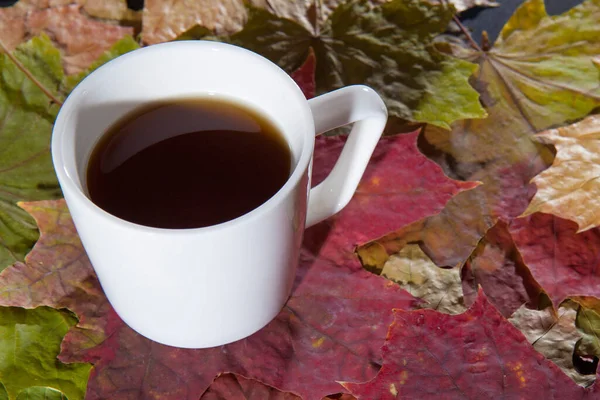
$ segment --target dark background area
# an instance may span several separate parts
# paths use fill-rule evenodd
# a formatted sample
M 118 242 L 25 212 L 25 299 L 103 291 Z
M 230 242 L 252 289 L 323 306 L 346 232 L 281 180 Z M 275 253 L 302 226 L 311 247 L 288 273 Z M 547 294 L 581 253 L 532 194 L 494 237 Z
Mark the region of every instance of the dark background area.
M 505 23 L 524 0 L 495 0 L 501 6 L 494 8 L 476 8 L 468 10 L 462 13 L 460 17 L 464 25 L 471 29 L 473 38 L 478 42 L 480 42 L 482 31 L 487 31 L 492 42 L 495 40 Z M 561 14 L 576 5 L 583 3 L 584 0 L 545 0 L 546 7 L 548 14 L 553 15 Z
M 474 39 L 479 42 L 483 29 L 488 32 L 490 40 L 493 42 L 506 22 L 516 9 L 525 0 L 496 0 L 500 5 L 500 7 L 492 8 L 476 8 L 468 10 L 460 15 L 460 18 L 467 27 L 472 30 Z M 550 15 L 554 15 L 559 14 L 584 1 L 585 0 L 545 0 L 547 10 Z M 143 0 L 127 0 L 129 7 L 133 9 L 139 9 L 143 8 Z M 16 2 L 15 0 L 0 0 L 0 7 L 10 6 Z M 213 0 L 217 3 L 220 0 Z

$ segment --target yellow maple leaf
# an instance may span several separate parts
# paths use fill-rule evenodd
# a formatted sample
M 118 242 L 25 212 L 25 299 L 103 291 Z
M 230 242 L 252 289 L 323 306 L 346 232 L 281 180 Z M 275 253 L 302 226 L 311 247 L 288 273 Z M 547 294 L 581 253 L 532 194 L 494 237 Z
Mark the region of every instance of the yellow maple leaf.
M 572 220 L 578 224 L 580 232 L 593 228 L 600 225 L 600 115 L 594 115 L 574 124 L 564 127 L 547 130 L 536 135 L 542 142 L 553 144 L 556 148 L 557 154 L 552 166 L 532 179 L 538 189 L 536 194 L 522 216 L 526 216 L 536 212 L 542 212 L 552 214 L 562 218 Z

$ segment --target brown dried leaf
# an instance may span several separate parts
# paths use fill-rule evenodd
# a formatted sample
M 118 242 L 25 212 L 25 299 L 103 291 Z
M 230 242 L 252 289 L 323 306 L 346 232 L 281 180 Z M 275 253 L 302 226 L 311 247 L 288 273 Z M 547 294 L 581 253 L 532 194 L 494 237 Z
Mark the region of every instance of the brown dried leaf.
M 595 115 L 569 126 L 545 131 L 536 135 L 542 142 L 552 144 L 557 148 L 557 153 L 551 167 L 533 178 L 532 182 L 537 186 L 537 192 L 522 216 L 526 216 L 537 212 L 549 213 L 575 222 L 579 225 L 578 233 L 600 225 L 600 116 Z
M 107 50 L 116 42 L 126 36 L 134 34 L 134 28 L 116 25 L 112 23 L 100 21 L 89 17 L 84 10 L 83 6 L 73 1 L 31 1 L 22 0 L 11 7 L 5 8 L 0 8 L 0 37 L 5 46 L 11 51 L 21 43 L 43 33 L 48 35 L 61 52 L 64 67 L 67 74 L 74 74 L 82 71 Z M 98 10 L 111 10 L 107 7 L 103 8 L 94 6 Z M 108 5 L 116 3 L 111 1 Z
M 154 44 L 172 40 L 195 26 L 201 26 L 220 34 L 228 34 L 241 29 L 246 17 L 246 9 L 242 0 L 221 0 L 216 8 L 214 0 L 146 0 L 142 20 L 142 40 L 147 44 Z
M 83 3 L 83 9 L 91 16 L 98 18 L 123 22 L 130 24 L 141 25 L 142 15 L 142 11 L 135 11 L 129 8 L 126 0 L 77 0 Z
M 582 334 L 577 330 L 575 323 L 577 315 L 577 306 L 572 302 L 564 302 L 556 312 L 551 305 L 542 309 L 531 309 L 524 305 L 507 320 L 522 332 L 535 349 L 557 365 L 563 372 L 580 385 L 586 387 L 595 381 L 595 376 L 580 374 L 575 368 L 573 362 L 573 353 L 577 342 L 582 338 Z
M 409 244 L 399 252 L 391 256 L 384 265 L 380 275 L 397 283 L 414 296 L 423 300 L 417 308 L 426 308 L 449 314 L 459 314 L 466 310 L 464 302 L 459 266 L 448 269 L 437 267 L 417 244 Z
M 486 203 L 482 199 L 482 193 L 485 189 L 480 186 L 471 190 L 460 193 L 451 198 L 439 214 L 433 215 L 407 225 L 378 239 L 359 246 L 357 252 L 365 269 L 382 269 L 389 256 L 398 252 L 409 243 L 417 243 L 436 265 L 444 267 L 454 267 L 462 265 L 472 253 L 485 233 L 494 225 L 494 221 L 489 219 L 486 215 Z

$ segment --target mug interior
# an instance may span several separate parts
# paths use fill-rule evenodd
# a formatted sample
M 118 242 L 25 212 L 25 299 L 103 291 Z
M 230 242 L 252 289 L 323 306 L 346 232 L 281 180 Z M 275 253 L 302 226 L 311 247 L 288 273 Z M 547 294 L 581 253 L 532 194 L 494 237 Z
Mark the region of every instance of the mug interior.
M 86 180 L 87 164 L 93 149 L 100 139 L 113 124 L 137 109 L 151 103 L 190 98 L 203 98 L 214 96 L 250 107 L 270 120 L 278 129 L 288 143 L 292 157 L 292 165 L 290 177 L 280 192 L 300 179 L 310 160 L 314 143 L 314 125 L 311 113 L 304 95 L 288 74 L 266 59 L 249 51 L 235 46 L 209 41 L 181 41 L 155 45 L 134 51 L 105 64 L 87 77 L 74 89 L 61 109 L 53 132 L 52 147 L 53 160 L 62 185 L 73 185 L 80 194 L 87 197 Z

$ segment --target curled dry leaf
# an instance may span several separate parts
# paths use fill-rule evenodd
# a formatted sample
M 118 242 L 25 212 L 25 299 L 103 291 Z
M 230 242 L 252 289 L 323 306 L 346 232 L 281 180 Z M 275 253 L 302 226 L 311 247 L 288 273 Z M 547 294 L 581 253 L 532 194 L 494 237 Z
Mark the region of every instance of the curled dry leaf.
M 591 389 L 583 389 L 573 382 L 557 367 L 536 351 L 522 334 L 496 311 L 480 290 L 478 298 L 467 312 L 455 316 L 438 313 L 430 310 L 408 311 L 396 310 L 394 322 L 390 327 L 383 350 L 384 363 L 376 378 L 366 383 L 342 383 L 359 399 L 389 399 L 404 398 L 437 399 L 442 392 L 445 399 L 524 398 L 588 399 L 597 398 L 599 389 L 595 384 Z
M 600 26 L 597 22 L 600 17 L 600 0 L 589 0 L 561 15 L 551 17 L 546 14 L 543 0 L 527 0 L 507 23 L 494 47 L 488 51 L 471 50 L 456 46 L 444 45 L 439 46 L 464 60 L 475 62 L 480 66 L 471 80 L 481 95 L 481 101 L 488 113 L 486 119 L 470 119 L 453 124 L 450 131 L 427 125 L 420 142 L 420 149 L 444 168 L 445 172 L 452 178 L 484 182 L 474 190 L 460 194 L 450 201 L 440 216 L 434 216 L 414 226 L 404 227 L 362 247 L 360 251 L 366 259 L 370 250 L 376 251 L 379 263 L 385 262 L 386 257 L 402 248 L 407 234 L 424 243 L 423 248 L 436 264 L 450 266 L 464 263 L 476 247 L 480 239 L 500 218 L 508 222 L 524 211 L 535 191 L 534 185 L 529 183 L 532 178 L 550 165 L 554 155 L 550 148 L 532 140 L 532 135 L 548 127 L 583 117 L 600 105 L 600 75 L 592 60 L 600 51 Z
M 566 301 L 555 311 L 551 304 L 541 309 L 532 309 L 524 305 L 507 320 L 523 333 L 533 348 L 557 365 L 563 372 L 581 386 L 587 387 L 595 381 L 595 375 L 585 375 L 578 372 L 573 363 L 573 358 L 576 344 L 582 337 L 576 326 L 577 306 L 574 302 Z
M 537 191 L 530 204 L 523 214 L 524 216 L 539 212 L 551 214 L 574 221 L 578 224 L 580 232 L 600 226 L 600 116 L 591 116 L 581 121 L 569 126 L 549 130 L 536 135 L 541 141 L 554 145 L 557 151 L 556 157 L 551 167 L 533 178 L 532 182 L 536 185 Z
M 0 39 L 7 49 L 12 50 L 21 43 L 41 34 L 47 34 L 60 50 L 64 67 L 67 74 L 79 73 L 86 68 L 104 52 L 110 48 L 114 43 L 128 35 L 132 35 L 134 31 L 133 27 L 122 26 L 90 18 L 84 10 L 83 2 L 69 1 L 57 2 L 21 0 L 11 7 L 5 8 L 0 8 Z M 122 6 L 125 2 L 114 0 L 102 4 L 95 0 L 88 5 L 99 13 L 103 10 L 110 14 L 115 12 L 111 10 Z
M 370 235 L 381 234 L 393 226 L 438 211 L 452 195 L 473 185 L 448 180 L 436 166 L 419 153 L 416 147 L 416 133 L 383 139 L 379 144 L 356 195 L 349 205 L 335 217 L 306 231 L 294 292 L 279 316 L 260 332 L 244 340 L 218 348 L 202 350 L 175 349 L 152 342 L 131 330 L 118 318 L 105 299 L 62 201 L 42 202 L 24 205 L 35 217 L 41 229 L 41 237 L 24 263 L 17 263 L 0 275 L 0 304 L 33 307 L 41 304 L 72 309 L 81 320 L 63 341 L 62 361 L 93 361 L 95 368 L 88 385 L 88 398 L 113 398 L 133 390 L 147 398 L 197 399 L 220 372 L 231 372 L 260 381 L 275 388 L 308 398 L 318 398 L 344 390 L 335 381 L 365 381 L 375 376 L 380 364 L 380 348 L 392 317 L 390 310 L 395 307 L 412 308 L 416 300 L 395 284 L 362 270 L 353 253 L 354 243 Z M 312 176 L 317 183 L 325 177 L 335 162 L 345 142 L 341 137 L 318 137 Z M 378 221 L 368 225 L 363 221 Z
M 0 366 L 0 398 L 13 400 L 40 399 L 64 399 L 63 393 L 71 400 L 78 400 L 83 399 L 89 374 L 91 369 L 91 365 L 78 363 L 70 364 L 63 364 L 56 359 L 60 349 L 60 344 L 65 334 L 75 323 L 76 319 L 68 313 L 44 307 L 28 310 L 18 307 L 0 307 L 0 352 L 2 356 Z

